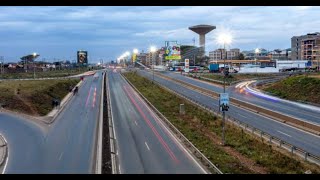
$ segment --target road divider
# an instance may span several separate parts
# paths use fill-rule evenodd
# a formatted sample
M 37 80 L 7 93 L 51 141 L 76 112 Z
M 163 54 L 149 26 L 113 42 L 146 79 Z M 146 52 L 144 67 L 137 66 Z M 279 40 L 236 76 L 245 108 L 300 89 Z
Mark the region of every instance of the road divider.
M 95 173 L 98 174 L 102 174 L 102 146 L 103 141 L 102 137 L 103 129 L 103 121 L 104 97 L 104 92 L 105 74 L 107 72 L 104 72 L 102 80 L 102 86 L 100 102 L 99 114 L 97 130 L 96 139 L 96 152 L 95 157 L 96 155 Z
M 120 170 L 120 166 L 118 165 L 117 154 L 116 155 L 117 150 L 115 132 L 114 128 L 114 124 L 113 120 L 111 102 L 110 91 L 109 86 L 108 75 L 106 75 L 106 82 L 105 80 L 106 85 L 106 89 L 107 93 L 106 92 L 107 97 L 106 100 L 107 98 L 108 116 L 109 132 L 110 144 L 111 160 L 112 174 L 121 174 Z
M 234 105 L 248 110 L 257 113 L 271 118 L 280 122 L 289 124 L 290 125 L 317 135 L 320 135 L 320 126 L 304 120 L 300 119 L 274 111 L 247 102 L 233 98 L 230 98 L 230 102 Z M 154 73 L 157 75 L 163 78 L 164 79 L 172 81 L 177 83 L 189 89 L 194 90 L 203 94 L 205 94 L 214 98 L 219 98 L 219 93 L 200 87 L 177 79 L 166 76 L 160 73 Z

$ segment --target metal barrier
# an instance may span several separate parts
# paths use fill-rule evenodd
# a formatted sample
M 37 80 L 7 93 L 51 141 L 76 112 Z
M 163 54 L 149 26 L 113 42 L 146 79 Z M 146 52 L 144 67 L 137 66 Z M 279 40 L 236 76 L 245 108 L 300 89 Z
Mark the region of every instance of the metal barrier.
M 291 152 L 291 154 L 295 154 L 303 158 L 307 161 L 320 165 L 320 157 L 306 151 L 301 148 L 295 146 L 279 138 L 273 136 L 259 129 L 241 121 L 227 115 L 226 120 L 230 122 L 231 122 L 235 125 L 245 130 L 249 133 L 255 134 L 256 135 L 262 139 L 264 139 L 276 145 L 279 145 L 279 147 L 287 150 Z M 204 105 L 199 102 L 195 101 L 188 97 L 184 95 L 183 95 L 176 91 L 168 88 L 164 86 L 156 81 L 154 82 L 159 85 L 162 88 L 169 91 L 182 98 L 194 104 L 211 113 L 220 117 L 222 117 L 222 113 L 219 111 L 212 108 L 211 109 L 208 107 Z
M 128 83 L 140 96 L 152 109 L 169 127 L 177 136 L 189 149 L 194 155 L 196 157 L 210 170 L 213 170 L 215 173 L 220 174 L 224 174 L 209 160 L 189 141 L 174 125 L 159 111 L 144 97 L 141 93 L 126 77 L 121 74 L 122 76 Z

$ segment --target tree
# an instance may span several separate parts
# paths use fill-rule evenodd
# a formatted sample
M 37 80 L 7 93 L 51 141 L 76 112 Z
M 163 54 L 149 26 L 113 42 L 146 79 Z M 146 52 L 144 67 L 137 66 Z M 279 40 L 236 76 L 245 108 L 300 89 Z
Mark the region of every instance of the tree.
M 240 60 L 244 60 L 245 58 L 244 54 L 242 53 L 240 53 L 238 59 Z

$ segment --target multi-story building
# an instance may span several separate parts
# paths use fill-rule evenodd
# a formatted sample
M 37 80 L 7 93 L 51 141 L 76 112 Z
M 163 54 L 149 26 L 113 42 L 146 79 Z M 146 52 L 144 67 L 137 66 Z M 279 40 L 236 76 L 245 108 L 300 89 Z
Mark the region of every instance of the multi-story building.
M 240 49 L 236 48 L 234 49 L 230 49 L 230 50 L 225 52 L 225 50 L 223 49 L 217 49 L 213 51 L 209 52 L 209 55 L 210 61 L 217 60 L 225 60 L 223 59 L 230 60 L 234 60 L 239 59 L 240 51 Z
M 265 49 L 261 48 L 257 49 L 259 50 L 257 54 L 255 48 L 254 50 L 246 51 L 242 51 L 242 53 L 245 57 L 245 59 L 250 60 L 256 60 L 254 59 L 262 60 L 266 60 L 270 59 L 269 54 L 269 52 Z
M 291 51 L 292 49 L 291 58 L 293 60 L 314 60 L 312 61 L 319 60 L 320 58 L 320 53 L 319 55 L 320 45 L 320 33 L 318 32 L 314 33 L 310 33 L 306 35 L 298 36 L 293 36 L 291 39 Z
M 280 50 L 282 49 L 276 49 L 270 52 L 269 51 L 269 55 L 268 53 L 270 59 L 273 60 L 291 60 L 291 48 L 287 48 L 289 49 Z
M 145 65 L 147 66 L 151 66 L 150 67 L 155 64 L 156 65 L 159 58 L 159 51 L 155 51 L 157 52 L 151 53 L 152 52 L 147 53 L 146 57 L 146 61 Z
M 137 61 L 141 62 L 142 64 L 146 65 L 146 61 L 148 53 L 147 53 L 142 52 L 138 54 L 137 57 Z

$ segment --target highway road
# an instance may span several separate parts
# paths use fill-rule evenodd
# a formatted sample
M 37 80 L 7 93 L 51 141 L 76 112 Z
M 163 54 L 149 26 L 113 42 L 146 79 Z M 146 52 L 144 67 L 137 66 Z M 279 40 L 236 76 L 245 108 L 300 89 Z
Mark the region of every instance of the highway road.
M 98 120 L 102 81 L 102 76 L 100 71 L 99 76 L 97 80 L 90 76 L 86 77 L 77 95 L 76 94 L 62 112 L 58 115 L 56 119 L 50 126 L 42 123 L 16 117 L 2 113 L 0 115 L 0 131 L 6 139 L 8 143 L 9 153 L 8 162 L 6 165 L 5 173 L 94 173 L 93 169 L 96 132 Z
M 197 174 L 206 172 L 202 168 L 164 125 L 156 114 L 152 112 L 141 98 L 121 76 L 116 70 L 108 73 L 111 102 L 111 110 L 113 119 L 118 152 L 116 153 L 118 158 L 120 173 L 137 174 L 135 173 L 143 174 L 154 173 L 159 174 L 163 173 L 174 174 L 178 173 L 184 174 L 193 173 Z
M 319 117 L 320 109 L 316 110 L 311 108 L 307 108 L 299 105 L 299 103 L 294 104 L 283 101 L 277 100 L 273 98 L 267 98 L 263 96 L 258 95 L 249 91 L 242 91 L 241 88 L 237 88 L 234 86 L 230 86 L 227 90 L 230 96 L 259 106 L 278 112 L 301 119 L 307 121 L 318 124 L 320 125 L 320 115 Z M 222 93 L 224 89 L 220 86 L 217 86 L 213 84 L 194 79 L 188 77 L 182 76 L 180 74 L 169 72 L 163 72 L 163 75 L 169 76 L 197 86 L 214 91 L 218 93 Z
M 235 106 L 231 105 L 230 110 L 226 114 L 261 130 L 292 144 L 318 156 L 320 156 L 320 137 L 303 131 L 298 129 L 271 119 Z M 188 89 L 178 84 L 171 81 L 166 80 L 156 75 L 154 80 L 163 85 L 200 103 L 208 107 L 218 110 L 218 100 L 207 96 L 200 93 L 196 91 Z M 139 74 L 152 80 L 152 73 L 142 70 L 138 70 Z

